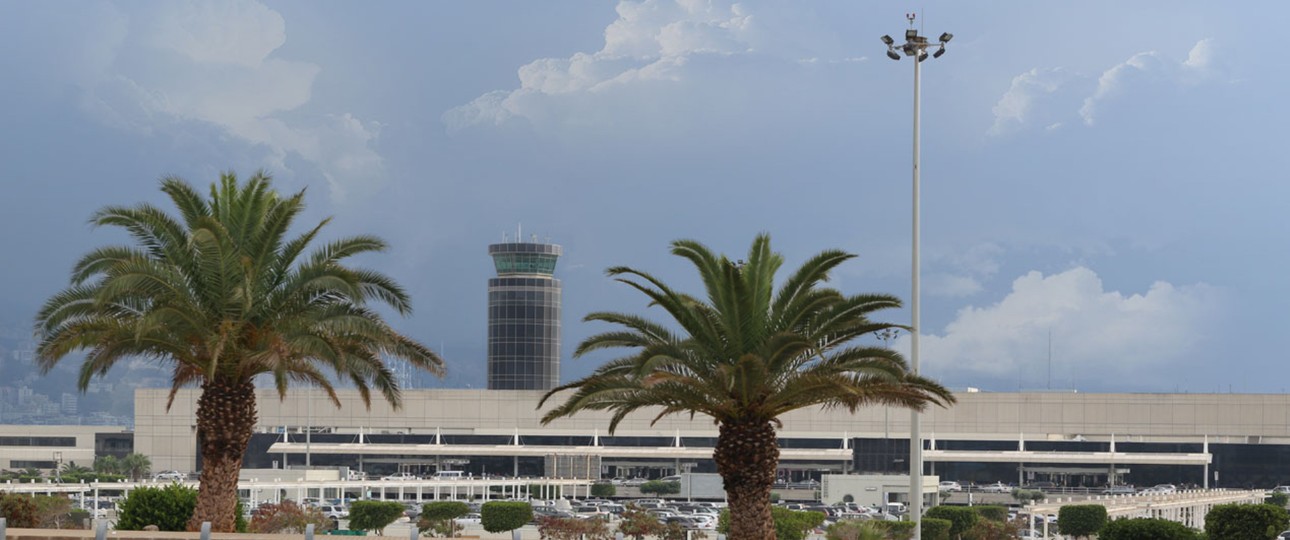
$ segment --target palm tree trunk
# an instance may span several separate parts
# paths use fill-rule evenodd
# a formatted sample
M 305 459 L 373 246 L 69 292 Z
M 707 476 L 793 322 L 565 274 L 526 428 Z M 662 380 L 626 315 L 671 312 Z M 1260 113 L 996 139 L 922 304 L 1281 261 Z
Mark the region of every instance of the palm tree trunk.
M 729 538 L 741 540 L 775 540 L 776 535 L 770 507 L 770 496 L 778 463 L 779 453 L 775 428 L 769 421 L 721 423 L 714 457 L 727 494 L 730 521 Z
M 216 378 L 205 381 L 197 408 L 197 423 L 202 459 L 202 467 L 197 505 L 187 527 L 191 531 L 200 530 L 202 522 L 209 521 L 215 532 L 234 532 L 236 520 L 237 482 L 245 451 L 256 421 L 254 383 L 224 378 Z

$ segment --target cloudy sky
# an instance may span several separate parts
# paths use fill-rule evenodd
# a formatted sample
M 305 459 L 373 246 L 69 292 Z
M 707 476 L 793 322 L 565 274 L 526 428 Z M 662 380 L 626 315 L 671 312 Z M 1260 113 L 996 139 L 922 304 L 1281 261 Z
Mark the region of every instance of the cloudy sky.
M 918 11 L 925 34 L 955 33 L 947 55 L 923 65 L 924 371 L 951 386 L 1001 390 L 1056 388 L 1096 391 L 1281 392 L 1290 385 L 1285 307 L 1290 301 L 1286 134 L 1290 70 L 1278 39 L 1290 7 L 1273 1 L 1233 8 L 1207 2 L 909 2 L 658 0 L 599 2 L 6 2 L 0 5 L 0 172 L 1 324 L 26 328 L 41 301 L 64 285 L 73 259 L 120 236 L 84 224 L 100 205 L 155 201 L 158 177 L 174 173 L 204 186 L 224 170 L 273 172 L 282 190 L 309 189 L 309 222 L 334 215 L 331 234 L 376 233 L 393 242 L 389 253 L 363 261 L 388 271 L 412 290 L 416 312 L 397 326 L 446 354 L 452 374 L 433 385 L 480 387 L 485 369 L 487 245 L 518 228 L 565 246 L 558 273 L 565 285 L 565 379 L 586 373 L 605 357 L 570 360 L 571 346 L 597 328 L 579 321 L 589 310 L 647 311 L 641 297 L 603 277 L 606 266 L 630 264 L 693 288 L 692 271 L 666 251 L 670 240 L 693 237 L 734 256 L 744 252 L 755 233 L 766 231 L 792 266 L 824 248 L 858 253 L 833 282 L 845 291 L 909 294 L 912 63 L 889 61 L 877 36 L 904 32 L 906 11 Z

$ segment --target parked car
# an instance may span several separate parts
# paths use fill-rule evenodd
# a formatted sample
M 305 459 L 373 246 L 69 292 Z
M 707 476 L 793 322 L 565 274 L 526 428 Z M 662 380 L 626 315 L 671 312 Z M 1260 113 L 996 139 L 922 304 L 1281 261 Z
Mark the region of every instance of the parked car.
M 961 485 L 956 481 L 943 481 L 939 483 L 939 491 L 946 492 L 959 492 L 963 489 Z
M 413 521 L 418 519 L 422 511 L 422 505 L 416 502 L 404 502 L 405 510 L 404 515 Z
M 478 513 L 468 513 L 455 519 L 456 523 L 462 525 L 477 525 L 481 524 L 481 515 Z
M 1104 495 L 1120 495 L 1133 494 L 1137 493 L 1134 487 L 1130 485 L 1128 486 L 1122 485 L 1120 486 L 1110 486 L 1104 489 L 1101 493 Z
M 410 473 L 404 472 L 400 472 L 382 477 L 381 480 L 386 481 L 399 481 L 416 480 L 419 478 L 417 476 Z
M 983 486 L 979 486 L 976 490 L 986 493 L 1009 493 L 1012 491 L 1012 487 L 1001 482 L 996 482 L 994 483 Z
M 153 479 L 155 481 L 162 481 L 181 482 L 187 480 L 188 474 L 173 470 L 168 471 L 162 471 L 154 474 Z
M 1286 486 L 1277 486 L 1270 491 L 1273 493 L 1277 493 L 1290 495 L 1290 486 Z
M 329 519 L 336 520 L 348 518 L 349 514 L 348 510 L 344 506 L 334 505 L 322 505 L 317 508 Z

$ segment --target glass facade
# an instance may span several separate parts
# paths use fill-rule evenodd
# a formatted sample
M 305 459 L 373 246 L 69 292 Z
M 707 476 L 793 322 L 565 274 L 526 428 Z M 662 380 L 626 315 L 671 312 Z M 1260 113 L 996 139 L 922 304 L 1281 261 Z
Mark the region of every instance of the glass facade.
M 488 289 L 488 388 L 499 390 L 548 390 L 558 385 L 561 339 L 561 282 L 552 276 L 556 261 L 561 253 L 561 247 L 553 244 L 529 243 L 502 243 L 488 246 L 499 276 L 490 279 Z

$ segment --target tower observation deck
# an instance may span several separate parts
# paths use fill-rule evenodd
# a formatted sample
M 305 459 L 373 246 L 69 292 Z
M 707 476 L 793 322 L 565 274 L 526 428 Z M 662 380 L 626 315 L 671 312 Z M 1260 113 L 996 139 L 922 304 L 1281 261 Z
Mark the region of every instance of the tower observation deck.
M 489 279 L 488 286 L 489 317 L 488 334 L 488 390 L 548 390 L 558 385 L 561 336 L 561 283 L 553 275 L 557 260 L 562 253 L 561 246 L 547 243 L 529 242 L 506 242 L 489 245 L 489 253 L 493 258 L 497 276 Z

